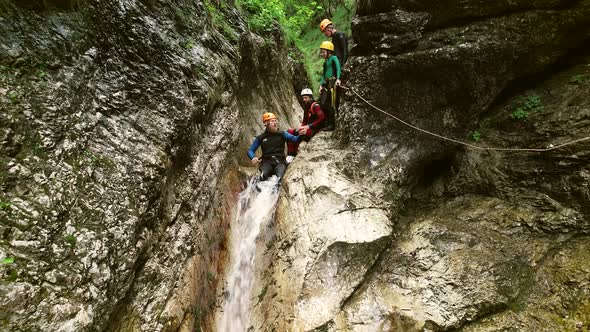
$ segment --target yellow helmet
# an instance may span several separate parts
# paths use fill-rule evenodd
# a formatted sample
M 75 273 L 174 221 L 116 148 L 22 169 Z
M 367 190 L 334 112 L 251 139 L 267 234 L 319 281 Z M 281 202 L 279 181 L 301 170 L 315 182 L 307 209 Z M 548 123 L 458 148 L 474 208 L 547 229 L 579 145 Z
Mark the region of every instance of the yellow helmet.
M 334 51 L 334 46 L 332 42 L 328 41 L 321 42 L 320 49 L 324 49 L 332 51 Z
M 277 116 L 273 113 L 269 112 L 265 112 L 262 117 L 262 121 L 264 122 L 268 121 L 272 119 L 277 119 Z
M 323 32 L 328 25 L 333 24 L 331 23 L 333 22 L 328 19 L 323 19 L 321 22 L 319 27 L 320 27 L 321 32 Z

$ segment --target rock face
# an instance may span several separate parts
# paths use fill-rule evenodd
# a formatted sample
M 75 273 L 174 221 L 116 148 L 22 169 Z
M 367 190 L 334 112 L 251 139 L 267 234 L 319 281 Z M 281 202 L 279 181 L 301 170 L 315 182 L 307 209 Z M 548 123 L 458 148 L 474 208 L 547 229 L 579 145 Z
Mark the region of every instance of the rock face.
M 261 240 L 258 295 L 253 306 L 255 331 L 578 331 L 590 328 L 590 261 L 587 250 L 590 245 L 590 139 L 549 152 L 482 151 L 451 143 L 409 128 L 373 108 L 358 97 L 355 92 L 380 109 L 431 132 L 477 145 L 510 148 L 547 148 L 590 135 L 590 56 L 587 47 L 590 36 L 590 1 L 444 1 L 361 1 L 352 29 L 356 44 L 347 66 L 349 88 L 342 103 L 335 136 L 322 135 L 309 142 L 287 173 L 272 238 Z
M 4 331 L 147 331 L 208 329 L 207 322 L 215 306 L 215 288 L 222 270 L 224 238 L 241 180 L 236 169 L 253 134 L 261 130 L 260 115 L 268 109 L 279 113 L 283 127 L 296 119 L 290 116 L 294 104 L 291 68 L 286 66 L 287 52 L 279 35 L 265 39 L 249 33 L 242 19 L 233 8 L 190 1 L 20 1 L 0 0 L 0 105 L 2 109 L 0 129 L 0 261 L 0 329 Z
M 283 331 L 302 328 L 307 330 L 322 324 L 336 314 L 339 303 L 351 295 L 368 269 L 374 264 L 391 234 L 391 230 L 384 203 L 367 192 L 367 187 L 353 182 L 339 172 L 337 165 L 344 162 L 342 151 L 330 144 L 326 134 L 320 133 L 314 140 L 315 151 L 298 155 L 296 162 L 289 167 L 289 181 L 284 184 L 277 211 L 274 237 L 265 239 L 263 248 L 257 255 L 261 273 L 257 279 L 260 283 L 252 293 L 261 295 L 259 301 L 266 300 L 254 308 L 254 329 Z M 296 310 L 295 321 L 291 320 L 291 310 Z M 268 262 L 264 257 L 272 257 Z

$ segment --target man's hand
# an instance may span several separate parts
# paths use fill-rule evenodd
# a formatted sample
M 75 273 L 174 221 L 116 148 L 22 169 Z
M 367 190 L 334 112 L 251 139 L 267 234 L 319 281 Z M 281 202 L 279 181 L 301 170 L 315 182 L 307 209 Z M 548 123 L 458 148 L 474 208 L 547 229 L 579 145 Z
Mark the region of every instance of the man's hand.
M 303 126 L 302 126 L 298 129 L 299 135 L 307 135 L 308 129 L 309 131 L 309 126 L 307 125 Z
M 341 84 L 341 83 L 340 79 L 337 79 L 335 83 L 336 86 L 340 86 Z
M 256 166 L 257 165 L 260 163 L 260 159 L 257 157 L 255 157 L 252 159 L 251 160 L 252 165 Z

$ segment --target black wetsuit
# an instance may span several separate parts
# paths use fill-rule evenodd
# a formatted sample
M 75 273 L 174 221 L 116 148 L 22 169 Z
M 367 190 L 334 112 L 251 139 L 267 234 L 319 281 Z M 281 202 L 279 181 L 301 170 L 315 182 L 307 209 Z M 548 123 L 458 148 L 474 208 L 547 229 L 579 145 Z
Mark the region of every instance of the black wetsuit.
M 252 160 L 255 156 L 255 151 L 261 146 L 262 154 L 260 168 L 261 174 L 260 176 L 262 181 L 266 180 L 274 174 L 281 180 L 286 170 L 285 147 L 286 141 L 297 142 L 301 140 L 301 136 L 294 136 L 285 131 L 280 131 L 275 133 L 271 133 L 266 130 L 265 132 L 255 138 L 248 151 L 248 157 Z
M 339 60 L 341 68 L 344 67 L 348 57 L 348 41 L 346 36 L 343 32 L 337 31 L 332 36 L 332 42 L 334 46 L 334 54 Z

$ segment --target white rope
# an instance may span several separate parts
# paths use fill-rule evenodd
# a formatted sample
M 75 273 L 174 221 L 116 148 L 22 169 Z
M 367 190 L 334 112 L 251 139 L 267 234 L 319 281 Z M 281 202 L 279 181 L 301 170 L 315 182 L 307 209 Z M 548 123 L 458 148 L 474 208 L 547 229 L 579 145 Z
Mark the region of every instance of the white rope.
M 424 133 L 441 139 L 459 144 L 475 149 L 479 150 L 492 151 L 498 151 L 543 152 L 549 151 L 565 147 L 566 146 L 575 144 L 583 141 L 590 140 L 590 136 L 582 138 L 546 148 L 507 148 L 485 147 L 478 146 L 473 144 L 446 137 L 426 130 L 418 127 L 407 122 L 377 107 L 357 93 L 354 89 L 341 86 L 341 88 L 352 91 L 353 93 L 370 106 L 379 111 L 405 125 L 416 130 Z

